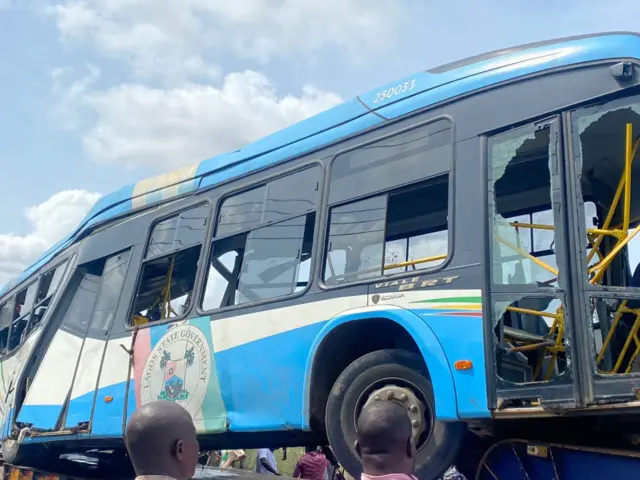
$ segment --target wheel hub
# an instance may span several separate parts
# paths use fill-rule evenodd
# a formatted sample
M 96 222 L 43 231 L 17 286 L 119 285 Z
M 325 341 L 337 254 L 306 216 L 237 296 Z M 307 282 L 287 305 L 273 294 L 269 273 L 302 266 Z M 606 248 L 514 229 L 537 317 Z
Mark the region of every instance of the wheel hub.
M 425 417 L 425 408 L 423 404 L 411 389 L 392 385 L 387 385 L 372 392 L 369 396 L 363 407 L 375 402 L 384 400 L 393 401 L 401 405 L 407 412 L 411 421 L 413 438 L 417 441 L 421 434 L 425 431 L 427 424 Z

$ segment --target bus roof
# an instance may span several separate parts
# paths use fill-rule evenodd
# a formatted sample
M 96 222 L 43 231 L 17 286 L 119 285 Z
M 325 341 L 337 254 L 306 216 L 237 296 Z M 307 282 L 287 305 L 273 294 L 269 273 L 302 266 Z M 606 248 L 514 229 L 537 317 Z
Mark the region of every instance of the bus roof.
M 0 295 L 26 278 L 65 248 L 76 241 L 98 224 L 171 198 L 211 187 L 216 184 L 265 168 L 314 150 L 345 137 L 416 110 L 513 79 L 546 70 L 605 59 L 619 59 L 640 58 L 640 35 L 632 32 L 610 32 L 555 39 L 494 51 L 454 62 L 406 77 L 378 88 L 261 139 L 239 150 L 221 154 L 186 167 L 124 187 L 99 199 L 75 230 L 52 247 L 13 281 L 0 290 Z

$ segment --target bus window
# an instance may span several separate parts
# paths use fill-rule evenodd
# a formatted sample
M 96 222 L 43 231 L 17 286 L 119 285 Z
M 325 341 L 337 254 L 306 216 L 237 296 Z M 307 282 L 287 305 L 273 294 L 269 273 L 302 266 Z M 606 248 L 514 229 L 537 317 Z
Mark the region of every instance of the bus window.
M 102 282 L 89 327 L 91 331 L 106 334 L 111 326 L 116 310 L 125 278 L 129 261 L 130 250 L 111 257 L 106 261 L 102 275 Z
M 202 308 L 208 310 L 286 296 L 305 288 L 309 278 L 309 261 L 311 257 L 315 219 L 314 213 L 255 229 L 249 232 L 213 242 Z
M 594 328 L 594 351 L 598 375 L 608 375 L 640 372 L 638 333 L 640 326 L 640 233 L 640 165 L 638 159 L 638 147 L 640 131 L 640 96 L 634 96 L 572 111 L 573 145 L 575 170 L 578 176 L 579 192 L 583 204 L 595 206 L 596 213 L 586 221 L 580 233 L 588 267 L 584 269 L 583 280 L 589 293 L 590 316 L 585 320 Z M 627 160 L 629 162 L 630 182 L 626 181 Z
M 25 338 L 34 330 L 39 326 L 47 310 L 52 299 L 63 279 L 67 267 L 68 261 L 65 261 L 64 263 L 45 273 L 41 276 L 35 301 L 35 306 L 27 327 Z
M 216 228 L 216 238 L 224 237 L 254 229 L 260 225 L 279 221 L 317 209 L 319 198 L 319 178 L 321 174 L 318 167 L 312 167 L 274 180 L 266 184 L 227 198 L 222 203 Z
M 532 127 L 524 127 L 497 137 L 491 147 L 490 183 L 493 196 L 490 222 L 493 226 L 492 271 L 493 283 L 499 285 L 538 285 L 557 286 L 554 219 L 551 207 L 551 176 L 549 168 L 549 128 L 534 131 Z
M 136 325 L 161 320 L 180 317 L 187 313 L 190 306 L 202 244 L 205 235 L 210 206 L 206 204 L 192 208 L 155 224 L 152 230 L 135 297 L 133 309 L 132 324 Z
M 38 282 L 36 281 L 26 288 L 20 291 L 16 297 L 16 303 L 14 311 L 14 317 L 10 337 L 8 348 L 8 351 L 12 351 L 19 346 L 24 334 L 26 335 L 26 329 L 31 316 L 32 308 L 34 305 L 38 288 Z
M 12 319 L 13 307 L 13 298 L 9 298 L 6 302 L 0 305 L 0 355 L 4 355 L 6 353 Z
M 557 251 L 556 220 L 552 206 L 558 204 L 552 189 L 552 175 L 550 166 L 555 155 L 555 142 L 551 142 L 551 125 L 539 129 L 534 125 L 527 125 L 490 138 L 488 143 L 489 157 L 488 173 L 489 203 L 489 222 L 492 239 L 490 252 L 495 343 L 496 372 L 501 382 L 526 383 L 545 381 L 565 381 L 568 362 L 566 351 L 567 338 L 564 334 L 564 293 L 560 288 L 556 255 Z
M 442 175 L 408 187 L 393 190 L 386 194 L 331 208 L 324 279 L 327 284 L 338 284 L 386 275 L 436 267 L 446 259 L 448 250 L 448 175 Z
M 450 170 L 453 156 L 452 123 L 447 119 L 439 119 L 432 122 L 337 155 L 331 165 L 331 173 L 329 195 L 329 205 L 334 205 L 356 198 L 414 183 L 418 180 L 431 178 Z
M 321 169 L 314 166 L 271 181 L 265 184 L 226 198 L 222 203 L 210 254 L 209 265 L 201 307 L 207 311 L 231 306 L 287 296 L 305 289 L 309 281 L 309 271 L 316 215 L 315 211 L 319 205 Z

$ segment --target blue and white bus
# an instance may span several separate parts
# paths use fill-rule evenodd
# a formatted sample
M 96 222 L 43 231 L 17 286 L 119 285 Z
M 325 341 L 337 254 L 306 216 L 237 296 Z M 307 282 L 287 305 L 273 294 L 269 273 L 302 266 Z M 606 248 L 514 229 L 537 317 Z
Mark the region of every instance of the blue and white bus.
M 633 163 L 640 133 L 640 36 L 630 33 L 610 33 L 559 39 L 492 52 L 417 73 L 370 92 L 240 149 L 121 189 L 99 200 L 73 233 L 56 244 L 0 294 L 0 348 L 3 455 L 7 461 L 26 465 L 52 461 L 52 455 L 95 449 L 123 453 L 123 426 L 138 406 L 158 398 L 178 402 L 192 414 L 204 448 L 245 448 L 330 443 L 340 461 L 354 476 L 360 469 L 353 448 L 356 415 L 365 404 L 382 398 L 402 402 L 413 422 L 419 478 L 435 478 L 454 462 L 462 468 L 488 441 L 509 437 L 633 446 L 639 402 L 640 272 L 632 241 L 640 228 L 640 167 Z

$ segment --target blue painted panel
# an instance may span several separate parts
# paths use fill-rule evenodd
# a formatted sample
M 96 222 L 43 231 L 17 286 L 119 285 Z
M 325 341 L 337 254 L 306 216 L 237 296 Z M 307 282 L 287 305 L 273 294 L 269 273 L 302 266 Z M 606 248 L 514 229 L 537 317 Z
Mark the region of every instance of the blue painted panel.
M 195 176 L 205 175 L 221 168 L 227 168 L 238 162 L 244 161 L 257 155 L 261 155 L 333 128 L 337 127 L 358 117 L 367 114 L 368 110 L 356 99 L 352 99 L 332 108 L 261 139 L 239 150 L 211 158 L 201 162 Z M 281 154 L 280 158 L 285 157 Z
M 216 365 L 230 430 L 238 432 L 280 430 L 294 428 L 301 428 L 309 421 L 303 417 L 303 391 L 302 386 L 305 376 L 305 367 L 309 349 L 325 322 L 312 325 L 269 337 L 230 349 L 216 352 Z
M 386 310 L 376 310 L 376 316 L 380 318 L 387 318 L 400 324 L 412 336 L 425 360 L 431 379 L 434 391 L 436 416 L 438 420 L 447 421 L 459 420 L 456 405 L 456 393 L 449 361 L 437 337 L 426 322 L 411 311 L 399 308 Z M 304 386 L 304 406 L 303 413 L 305 420 L 305 428 L 309 428 L 308 415 L 310 400 L 310 384 L 313 359 L 324 338 L 337 326 L 352 321 L 365 320 L 371 318 L 371 310 L 362 312 L 340 315 L 327 322 L 316 338 L 311 348 L 306 362 Z
M 95 407 L 95 411 L 92 420 L 91 437 L 118 437 L 123 435 L 123 420 L 125 413 L 125 405 L 127 405 L 127 415 L 130 415 L 135 409 L 135 397 L 133 380 L 128 382 L 124 382 L 100 388 L 97 393 Z M 112 401 L 108 403 L 105 401 L 105 397 L 113 397 Z M 126 392 L 128 384 L 130 394 L 128 398 Z
M 91 417 L 91 412 L 95 395 L 95 391 L 93 391 L 70 400 L 65 422 L 65 428 L 72 428 L 83 422 L 88 422 Z
M 23 405 L 21 408 L 17 418 L 17 422 L 22 423 L 37 425 L 39 429 L 48 430 L 55 428 L 62 410 L 62 405 Z
M 336 139 L 348 136 L 355 131 L 360 131 L 369 128 L 382 122 L 380 117 L 372 114 L 368 114 L 360 117 L 346 124 L 338 126 L 333 129 L 305 139 L 299 142 L 292 144 L 270 153 L 265 154 L 242 163 L 214 172 L 203 177 L 198 189 L 203 189 L 233 178 L 240 177 L 249 173 L 272 165 L 281 161 L 286 158 L 293 158 L 320 147 Z
M 459 316 L 447 315 L 447 311 L 417 310 L 412 311 L 421 316 L 435 334 L 449 360 L 456 392 L 456 400 L 459 418 L 474 418 L 491 417 L 488 403 L 483 336 L 483 320 L 481 316 Z M 453 365 L 456 360 L 472 360 L 474 368 L 466 371 L 457 371 Z M 461 332 L 464 332 L 464 339 L 461 338 Z M 455 311 L 449 313 L 460 313 Z
M 126 213 L 132 210 L 132 200 L 126 200 L 102 212 L 89 220 L 83 228 L 88 228 L 97 224 L 104 221 Z

